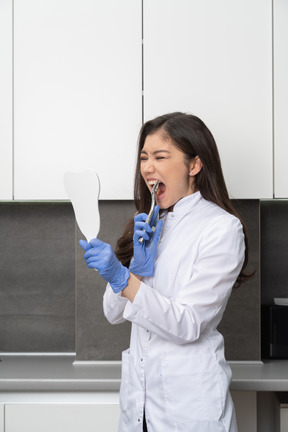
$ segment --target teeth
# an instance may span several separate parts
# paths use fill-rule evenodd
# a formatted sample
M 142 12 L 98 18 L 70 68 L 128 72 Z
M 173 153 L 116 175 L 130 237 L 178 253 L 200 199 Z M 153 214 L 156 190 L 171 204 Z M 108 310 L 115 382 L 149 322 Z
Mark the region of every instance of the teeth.
M 150 180 L 152 181 L 148 181 L 148 184 L 152 186 L 156 183 L 157 183 L 158 180 Z

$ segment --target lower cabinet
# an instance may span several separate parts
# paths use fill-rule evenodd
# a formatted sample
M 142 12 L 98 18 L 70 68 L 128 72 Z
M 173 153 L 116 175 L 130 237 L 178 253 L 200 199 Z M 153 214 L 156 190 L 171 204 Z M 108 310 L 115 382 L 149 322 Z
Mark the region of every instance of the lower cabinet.
M 5 407 L 5 415 L 2 415 L 5 419 L 3 432 L 68 432 L 80 432 L 78 431 L 93 432 L 97 431 L 106 432 L 116 432 L 118 427 L 119 417 L 119 404 L 49 404 L 7 404 Z
M 288 432 L 288 405 L 285 406 L 287 407 L 281 407 L 280 410 L 280 432 Z
M 237 421 L 238 428 L 238 432 L 257 432 L 257 391 L 232 391 L 231 394 L 233 401 L 235 409 Z
M 4 405 L 1 405 L 0 403 L 0 432 L 4 432 Z
M 41 392 L 32 396 L 27 393 L 23 395 L 19 393 L 13 396 L 13 392 L 5 397 L 0 397 L 0 432 L 99 432 L 117 432 L 120 413 L 118 394 L 113 392 L 102 395 L 72 392 L 68 395 L 60 396 L 56 394 Z M 231 393 L 235 407 L 239 432 L 279 432 L 288 432 L 288 409 L 286 404 L 280 407 L 274 393 L 270 392 L 242 391 L 232 391 Z M 280 422 L 275 419 L 280 416 Z

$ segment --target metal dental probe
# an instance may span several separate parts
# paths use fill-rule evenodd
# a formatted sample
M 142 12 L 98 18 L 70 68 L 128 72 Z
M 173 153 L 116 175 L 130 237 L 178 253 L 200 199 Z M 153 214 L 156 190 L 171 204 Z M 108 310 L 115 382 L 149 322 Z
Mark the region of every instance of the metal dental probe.
M 153 213 L 156 202 L 156 196 L 159 186 L 160 182 L 158 180 L 154 185 L 151 192 L 151 198 L 152 200 L 150 210 L 145 222 L 148 223 L 150 223 Z M 142 236 L 141 238 L 139 238 L 138 242 L 142 244 L 144 240 Z

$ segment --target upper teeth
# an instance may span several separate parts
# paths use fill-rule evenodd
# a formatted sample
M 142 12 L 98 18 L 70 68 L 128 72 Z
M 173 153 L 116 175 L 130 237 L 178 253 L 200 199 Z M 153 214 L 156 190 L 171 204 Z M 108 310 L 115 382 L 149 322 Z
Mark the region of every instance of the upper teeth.
M 152 181 L 148 181 L 149 185 L 153 185 L 158 182 L 156 181 L 158 180 L 150 180 Z

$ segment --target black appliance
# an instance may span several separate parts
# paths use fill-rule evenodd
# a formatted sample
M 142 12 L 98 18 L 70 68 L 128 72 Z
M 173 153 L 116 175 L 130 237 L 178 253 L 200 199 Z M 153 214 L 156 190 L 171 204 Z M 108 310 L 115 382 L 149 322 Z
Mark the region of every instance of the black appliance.
M 288 359 L 288 306 L 274 305 L 266 305 L 262 306 L 261 323 L 261 355 L 263 359 Z

